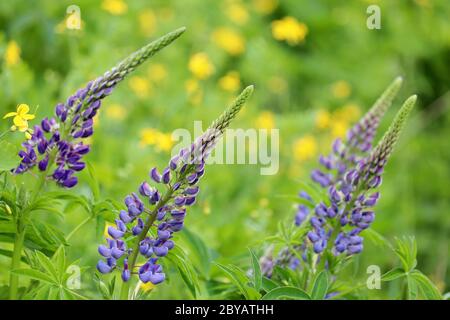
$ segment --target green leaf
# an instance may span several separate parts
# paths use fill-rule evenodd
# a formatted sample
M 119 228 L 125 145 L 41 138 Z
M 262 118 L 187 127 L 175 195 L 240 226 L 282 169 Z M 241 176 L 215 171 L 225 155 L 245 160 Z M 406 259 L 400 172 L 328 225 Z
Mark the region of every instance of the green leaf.
M 197 258 L 199 267 L 202 274 L 206 279 L 209 279 L 210 268 L 211 264 L 211 258 L 209 250 L 203 240 L 197 235 L 186 228 L 184 229 L 182 234 L 193 251 L 193 253 Z
M 401 277 L 405 276 L 405 273 L 403 269 L 401 268 L 395 268 L 391 270 L 382 275 L 381 280 L 384 281 L 392 281 Z
M 400 239 L 396 239 L 396 246 L 393 251 L 396 253 L 402 264 L 405 272 L 411 271 L 416 267 L 417 263 L 416 257 L 417 255 L 417 245 L 414 237 L 405 237 Z
M 418 285 L 424 297 L 428 300 L 442 300 L 442 296 L 431 280 L 418 270 L 414 270 L 414 271 L 410 273 L 410 277 L 414 279 Z
M 261 269 L 258 258 L 257 257 L 254 252 L 250 249 L 249 249 L 252 260 L 253 272 L 254 287 L 258 292 L 261 288 L 262 284 L 262 276 Z
M 11 271 L 12 273 L 23 276 L 27 277 L 44 282 L 50 284 L 57 284 L 50 276 L 40 271 L 32 269 L 16 269 Z
M 200 286 L 198 280 L 198 275 L 192 267 L 192 263 L 186 262 L 186 256 L 183 250 L 179 247 L 175 247 L 166 258 L 173 263 L 177 268 L 179 272 L 182 279 L 187 286 L 194 298 L 198 297 L 197 296 L 197 291 L 199 291 Z
M 46 272 L 48 274 L 53 278 L 54 282 L 58 282 L 59 278 L 58 273 L 51 260 L 46 256 L 42 253 L 38 251 L 35 252 L 35 253 L 40 265 Z
M 95 170 L 93 166 L 90 162 L 87 162 L 87 170 L 89 178 L 87 181 L 92 193 L 94 201 L 98 201 L 100 198 L 100 189 L 99 182 L 95 173 Z
M 267 292 L 268 292 L 278 287 L 279 285 L 275 282 L 272 280 L 266 277 L 262 277 L 262 288 Z
M 0 233 L 14 233 L 16 232 L 16 228 L 14 222 L 12 221 L 0 221 Z
M 59 281 L 62 281 L 63 276 L 66 272 L 67 267 L 66 264 L 66 255 L 64 246 L 60 246 L 56 251 L 52 259 L 52 260 L 56 266 L 59 277 Z
M 18 165 L 20 161 L 20 157 L 18 155 L 19 150 L 17 147 L 10 143 L 4 140 L 0 140 L 0 148 L 1 152 L 0 159 L 0 171 L 8 171 L 14 168 Z
M 283 287 L 279 287 L 272 290 L 262 297 L 261 300 L 277 300 L 283 298 L 288 298 L 298 300 L 311 300 L 311 297 L 304 291 L 298 288 L 289 286 L 285 286 Z
M 247 284 L 248 280 L 245 274 L 238 268 L 234 266 L 230 265 L 226 266 L 219 263 L 214 263 L 227 274 L 232 282 L 235 284 L 247 300 L 251 300 L 250 292 L 249 292 Z
M 311 294 L 311 298 L 314 300 L 322 300 L 325 298 L 328 288 L 328 276 L 327 272 L 324 270 L 319 273 L 315 279 L 313 287 Z

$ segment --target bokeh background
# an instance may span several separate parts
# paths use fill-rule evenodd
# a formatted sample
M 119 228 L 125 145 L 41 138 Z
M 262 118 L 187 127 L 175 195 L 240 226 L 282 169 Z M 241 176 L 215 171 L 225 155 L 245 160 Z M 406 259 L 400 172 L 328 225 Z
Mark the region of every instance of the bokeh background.
M 120 201 L 128 192 L 135 191 L 152 166 L 164 167 L 174 146 L 170 133 L 179 127 L 193 131 L 193 121 L 200 120 L 207 126 L 245 85 L 255 84 L 255 95 L 232 126 L 236 128 L 280 129 L 280 167 L 277 175 L 262 176 L 258 165 L 213 165 L 208 168 L 197 204 L 190 209 L 186 224 L 207 245 L 214 261 L 235 263 L 244 267 L 249 263 L 247 247 L 261 248 L 265 237 L 275 234 L 278 222 L 292 220 L 300 181 L 309 179 L 309 171 L 317 166 L 318 155 L 328 152 L 331 140 L 342 135 L 371 105 L 388 84 L 398 75 L 404 76 L 405 83 L 393 106 L 386 116 L 380 131 L 386 129 L 403 100 L 415 92 L 419 97 L 418 105 L 387 168 L 374 229 L 389 239 L 405 235 L 415 235 L 418 242 L 418 267 L 433 280 L 443 292 L 449 291 L 450 179 L 450 92 L 450 3 L 446 0 L 351 1 L 319 0 L 241 0 L 125 1 L 119 0 L 87 1 L 0 1 L 0 114 L 12 111 L 20 103 L 27 103 L 39 118 L 52 114 L 53 107 L 88 81 L 101 74 L 127 55 L 155 38 L 181 26 L 187 26 L 187 32 L 177 41 L 146 63 L 116 88 L 112 96 L 107 98 L 96 121 L 92 152 L 88 156 L 99 178 L 102 198 L 112 198 Z M 93 221 L 72 237 L 68 251 L 69 257 L 89 269 L 83 273 L 82 292 L 91 297 L 100 298 L 92 279 L 97 259 L 97 247 L 104 229 L 104 221 Z M 367 265 L 378 264 L 384 272 L 397 261 L 391 252 L 367 242 L 350 279 L 365 280 Z M 192 298 L 176 271 L 171 270 L 169 280 L 152 291 L 150 298 Z M 66 234 L 87 216 L 81 208 L 65 211 L 64 219 L 44 216 Z M 369 30 L 366 26 L 367 8 L 372 3 L 381 7 L 381 30 Z M 65 10 L 73 3 L 80 8 L 81 26 L 77 31 L 66 27 L 76 22 Z M 393 297 L 396 290 L 384 287 L 380 292 L 369 293 L 369 297 Z M 81 183 L 73 192 L 88 193 L 87 184 Z M 0 270 L 7 270 L 9 260 L 0 256 Z M 4 132 L 10 126 L 9 121 L 1 120 L 0 127 Z M 7 283 L 7 273 L 1 271 L 0 284 Z M 210 275 L 220 278 L 219 271 L 212 267 Z M 197 256 L 190 255 L 191 263 L 198 264 Z M 17 141 L 24 137 L 16 133 Z

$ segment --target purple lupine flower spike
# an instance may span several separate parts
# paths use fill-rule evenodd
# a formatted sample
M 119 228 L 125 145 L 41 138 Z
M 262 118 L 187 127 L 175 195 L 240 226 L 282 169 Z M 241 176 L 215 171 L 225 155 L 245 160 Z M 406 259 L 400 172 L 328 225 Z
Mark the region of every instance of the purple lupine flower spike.
M 360 253 L 363 249 L 363 239 L 360 232 L 370 227 L 375 218 L 375 213 L 372 209 L 377 203 L 381 193 L 373 191 L 381 185 L 384 168 L 402 129 L 404 124 L 416 101 L 416 95 L 406 100 L 390 127 L 376 147 L 372 149 L 372 142 L 380 120 L 400 87 L 401 79 L 396 79 L 372 108 L 348 133 L 346 141 L 338 139 L 332 144 L 332 153 L 326 157 L 321 157 L 319 162 L 325 170 L 314 170 L 311 175 L 312 180 L 327 188 L 328 201 L 315 204 L 311 197 L 303 190 L 299 195 L 302 201 L 295 218 L 296 225 L 301 225 L 302 221 L 309 215 L 304 213 L 311 207 L 313 215 L 309 218 L 310 228 L 303 240 L 303 244 L 297 248 L 300 253 L 306 260 L 308 249 L 322 257 L 322 253 L 329 248 L 336 257 L 342 254 L 351 255 Z M 298 266 L 297 261 L 293 261 L 294 253 L 286 248 L 280 251 L 279 256 L 290 258 L 276 260 L 275 264 L 282 266 Z
M 22 143 L 23 150 L 18 153 L 22 160 L 18 167 L 12 171 L 16 174 L 21 174 L 37 166 L 40 171 L 47 175 L 62 187 L 71 188 L 77 184 L 78 180 L 73 173 L 81 171 L 85 168 L 85 163 L 81 161 L 82 156 L 89 152 L 89 147 L 83 144 L 83 140 L 93 135 L 93 119 L 97 113 L 102 103 L 102 99 L 111 94 L 114 87 L 139 65 L 180 36 L 186 29 L 181 28 L 164 36 L 149 44 L 132 54 L 109 71 L 88 84 L 67 99 L 65 103 L 58 103 L 55 108 L 55 118 L 46 118 L 42 120 L 39 126 L 35 126 L 31 139 Z
M 160 173 L 157 168 L 152 168 L 149 174 L 154 186 L 145 181 L 139 185 L 139 194 L 133 193 L 125 198 L 124 203 L 128 210 L 121 210 L 115 226 L 109 227 L 108 233 L 116 242 L 121 244 L 119 252 L 115 257 L 111 248 L 111 257 L 116 260 L 125 255 L 126 263 L 123 268 L 122 275 L 123 281 L 128 281 L 132 274 L 136 272 L 136 263 L 139 257 L 147 261 L 140 266 L 138 271 L 139 279 L 145 283 L 150 282 L 154 284 L 161 283 L 165 278 L 162 266 L 157 263 L 159 259 L 163 259 L 174 247 L 173 234 L 182 230 L 186 216 L 186 207 L 194 204 L 199 191 L 198 183 L 204 174 L 206 157 L 231 121 L 237 114 L 253 91 L 253 86 L 247 87 L 225 113 L 220 116 L 207 131 L 195 140 L 191 147 L 183 150 L 169 161 L 168 166 Z M 131 249 L 126 249 L 125 240 L 126 235 L 135 238 L 135 247 Z M 100 255 L 109 259 L 109 252 L 102 245 L 99 249 Z M 99 263 L 99 271 L 103 273 L 110 269 Z M 157 187 L 163 188 L 160 183 L 164 184 L 166 192 L 159 191 Z M 153 233 L 149 232 L 153 227 Z

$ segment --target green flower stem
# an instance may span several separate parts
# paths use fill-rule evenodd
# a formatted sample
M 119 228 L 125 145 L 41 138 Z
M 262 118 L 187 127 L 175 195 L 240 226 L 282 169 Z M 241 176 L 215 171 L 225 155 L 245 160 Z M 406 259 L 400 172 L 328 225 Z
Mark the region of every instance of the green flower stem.
M 51 152 L 49 160 L 49 164 L 44 172 L 42 172 L 35 186 L 35 190 L 30 201 L 29 205 L 24 208 L 22 212 L 19 212 L 16 220 L 16 224 L 17 230 L 15 235 L 15 239 L 12 258 L 11 263 L 11 271 L 16 269 L 20 267 L 20 264 L 24 243 L 26 233 L 25 222 L 31 209 L 45 185 L 49 169 L 51 165 L 54 161 L 56 156 L 56 149 Z M 9 288 L 10 286 L 10 295 L 9 293 L 10 300 L 16 300 L 18 292 L 19 276 L 11 272 L 10 275 Z
M 21 255 L 24 243 L 25 235 L 25 229 L 22 223 L 22 219 L 17 219 L 18 229 L 15 235 L 14 249 L 11 264 L 11 271 L 20 268 Z M 10 275 L 10 279 L 9 283 L 10 289 L 10 300 L 16 300 L 17 298 L 18 292 L 19 276 L 11 272 Z

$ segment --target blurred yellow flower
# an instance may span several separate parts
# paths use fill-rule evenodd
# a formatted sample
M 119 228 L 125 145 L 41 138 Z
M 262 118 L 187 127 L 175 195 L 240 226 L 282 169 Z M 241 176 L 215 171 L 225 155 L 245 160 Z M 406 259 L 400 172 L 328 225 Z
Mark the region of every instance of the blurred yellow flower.
M 278 0 L 253 0 L 253 6 L 256 11 L 262 14 L 266 14 L 265 15 L 272 13 L 275 10 L 278 5 Z
M 275 128 L 275 118 L 273 113 L 269 111 L 264 111 L 260 113 L 256 120 L 256 124 L 257 128 L 270 130 L 274 128 Z
M 199 89 L 199 84 L 197 80 L 195 79 L 188 79 L 185 83 L 185 87 L 188 94 L 192 94 L 193 93 Z
M 332 93 L 335 98 L 344 98 L 348 97 L 351 93 L 351 87 L 349 83 L 343 80 L 341 80 L 334 83 L 331 88 Z
M 3 119 L 14 117 L 13 120 L 13 124 L 10 131 L 14 131 L 18 130 L 21 132 L 25 132 L 27 137 L 29 136 L 28 130 L 29 130 L 28 124 L 28 120 L 31 120 L 35 118 L 35 115 L 29 113 L 30 110 L 28 105 L 26 104 L 19 104 L 17 108 L 16 112 L 10 112 L 5 115 L 4 115 Z
M 170 151 L 174 143 L 170 133 L 164 133 L 152 128 L 143 128 L 140 133 L 141 140 L 140 141 L 140 147 L 144 147 L 148 145 L 154 145 L 157 151 Z
M 145 128 L 141 130 L 140 135 L 141 136 L 140 145 L 142 147 L 147 145 L 151 145 L 155 144 L 159 133 L 156 129 L 150 128 Z
M 174 142 L 172 139 L 172 135 L 169 133 L 160 133 L 160 134 L 157 141 L 156 142 L 155 146 L 158 151 L 170 151 L 174 143 Z
M 341 138 L 345 137 L 348 127 L 348 125 L 346 121 L 340 120 L 333 120 L 332 123 L 331 130 L 331 134 L 333 139 L 337 138 Z
M 344 116 L 347 121 L 352 122 L 356 121 L 360 118 L 361 114 L 361 110 L 360 110 L 359 106 L 353 103 L 349 103 L 349 104 L 344 105 L 341 110 L 342 115 Z
M 83 29 L 85 23 L 84 22 L 81 18 L 73 13 L 69 15 L 62 21 L 55 26 L 54 31 L 59 34 L 63 33 L 67 30 L 73 30 L 78 31 Z
M 122 0 L 103 0 L 102 5 L 102 9 L 114 15 L 121 15 L 127 12 L 128 8 L 127 4 Z
M 294 141 L 293 148 L 293 153 L 295 160 L 300 161 L 308 160 L 316 156 L 316 155 L 318 148 L 316 140 L 313 135 L 306 135 L 306 136 L 299 138 L 298 139 Z
M 194 76 L 199 79 L 205 79 L 209 77 L 214 71 L 214 67 L 211 62 L 207 54 L 203 52 L 199 52 L 191 56 L 188 66 L 189 69 Z
M 329 127 L 331 120 L 331 116 L 329 112 L 325 110 L 322 109 L 317 112 L 315 119 L 315 124 L 318 129 L 325 129 Z
M 248 21 L 249 15 L 245 7 L 242 5 L 238 3 L 233 3 L 226 7 L 226 14 L 229 18 L 232 21 L 237 24 L 242 25 L 246 23 Z
M 271 77 L 268 81 L 268 87 L 271 92 L 278 94 L 282 94 L 286 92 L 288 88 L 288 84 L 286 80 L 281 77 L 277 76 L 273 76 L 275 77 Z
M 21 51 L 16 41 L 12 40 L 8 42 L 5 52 L 5 54 L 4 58 L 7 66 L 12 66 L 17 64 L 20 60 L 20 55 Z
M 245 43 L 243 39 L 240 34 L 229 28 L 222 27 L 215 30 L 212 35 L 212 38 L 216 45 L 223 49 L 228 53 L 232 55 L 237 55 L 242 54 L 245 50 Z
M 240 77 L 239 73 L 236 71 L 231 71 L 226 74 L 226 75 L 219 79 L 219 86 L 224 90 L 232 92 L 236 91 L 239 89 L 241 84 Z
M 111 227 L 115 227 L 115 224 L 114 224 L 110 222 L 106 222 L 105 225 L 104 230 L 104 234 L 103 234 L 105 238 L 111 238 L 111 237 L 108 232 L 108 228 Z
M 151 10 L 150 9 L 146 9 L 140 13 L 138 17 L 139 21 L 140 29 L 143 35 L 147 36 L 151 36 L 155 31 L 157 22 L 155 13 Z
M 429 0 L 414 0 L 417 4 L 423 7 L 431 7 L 432 5 Z
M 167 71 L 164 65 L 159 63 L 155 64 L 153 64 L 149 66 L 148 71 L 148 75 L 151 80 L 155 82 L 159 82 L 164 80 L 167 76 Z
M 198 80 L 194 79 L 188 79 L 185 83 L 186 92 L 188 93 L 188 98 L 191 104 L 196 105 L 202 104 L 201 103 L 203 99 L 203 91 L 199 84 Z
M 203 212 L 205 215 L 209 215 L 211 213 L 211 209 L 208 201 L 205 201 L 203 207 Z
M 114 120 L 122 120 L 125 118 L 126 114 L 126 110 L 122 105 L 116 104 L 112 104 L 108 106 L 105 111 L 107 117 Z
M 131 77 L 129 81 L 129 85 L 131 89 L 138 97 L 143 98 L 147 97 L 150 95 L 152 88 L 151 84 L 148 79 L 145 78 L 140 76 L 133 76 L 135 77 Z
M 155 285 L 150 282 L 145 283 L 141 282 L 140 283 L 140 289 L 145 292 L 148 292 L 152 290 L 157 286 Z
M 288 16 L 280 20 L 276 20 L 272 22 L 272 34 L 275 39 L 281 41 L 285 41 L 291 45 L 296 45 L 304 41 L 305 37 L 308 32 L 307 26 L 303 23 L 299 22 L 293 17 Z

